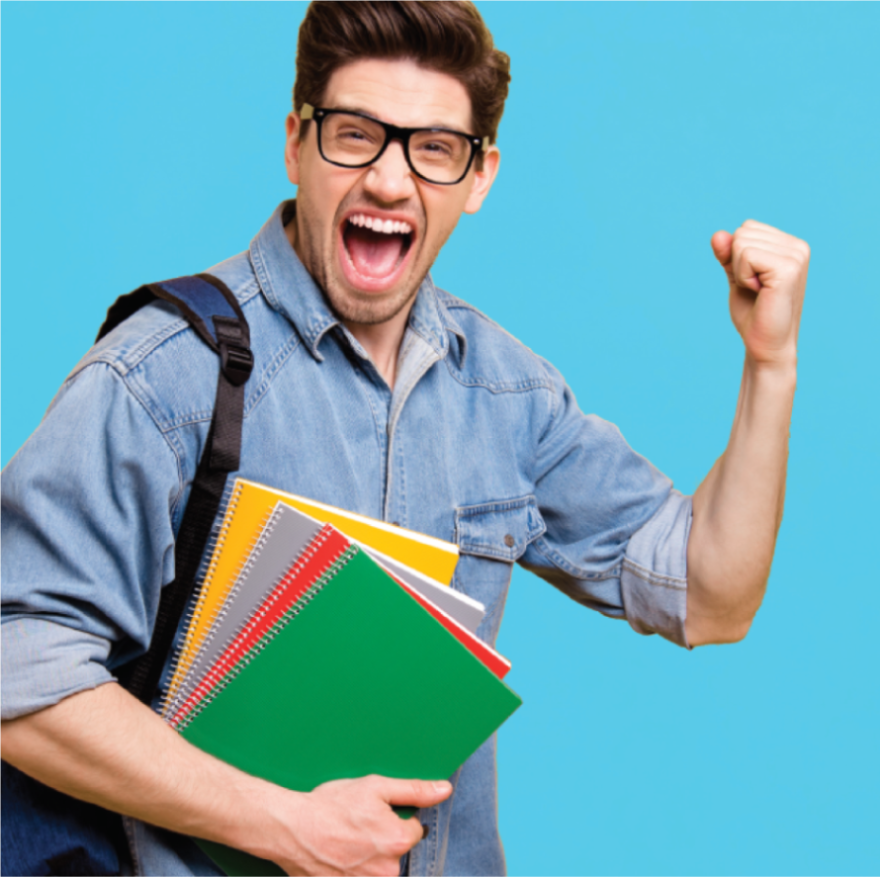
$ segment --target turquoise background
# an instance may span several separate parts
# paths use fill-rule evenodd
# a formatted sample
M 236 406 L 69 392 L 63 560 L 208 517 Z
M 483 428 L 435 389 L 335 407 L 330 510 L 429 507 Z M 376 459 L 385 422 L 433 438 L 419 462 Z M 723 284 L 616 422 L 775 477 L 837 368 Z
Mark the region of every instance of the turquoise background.
M 877 518 L 877 275 L 880 132 L 880 7 L 876 4 L 484 4 L 479 6 L 512 64 L 513 88 L 500 134 L 502 173 L 481 214 L 465 218 L 434 268 L 437 282 L 477 305 L 565 373 L 583 407 L 616 422 L 631 443 L 690 493 L 724 448 L 736 399 L 743 351 L 727 316 L 726 283 L 708 248 L 711 233 L 754 217 L 809 240 L 814 253 L 801 336 L 800 380 L 793 422 L 787 508 L 767 597 L 747 641 L 688 652 L 580 608 L 535 578 L 516 572 L 499 647 L 514 661 L 510 681 L 526 703 L 500 734 L 500 819 L 512 874 L 866 874 L 880 871 L 878 787 L 878 576 L 872 560 Z M 283 126 L 292 84 L 300 3 L 4 3 L 2 7 L 3 190 L 3 463 L 37 425 L 57 386 L 89 345 L 110 301 L 145 281 L 199 271 L 244 248 L 278 202 L 292 194 L 282 166 Z

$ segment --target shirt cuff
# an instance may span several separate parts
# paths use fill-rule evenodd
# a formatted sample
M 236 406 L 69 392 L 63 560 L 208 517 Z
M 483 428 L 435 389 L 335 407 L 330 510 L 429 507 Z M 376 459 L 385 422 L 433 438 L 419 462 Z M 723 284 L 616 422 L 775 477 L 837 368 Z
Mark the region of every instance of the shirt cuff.
M 675 643 L 689 649 L 685 631 L 687 600 L 687 545 L 692 519 L 692 499 L 673 490 L 651 519 L 631 537 L 624 557 L 621 575 L 621 592 L 627 619 L 634 630 L 641 634 L 657 633 Z
M 104 665 L 110 652 L 110 643 L 103 638 L 45 619 L 20 616 L 2 624 L 2 707 L 0 711 L 3 720 L 13 719 L 43 709 L 81 691 L 95 688 L 115 679 Z

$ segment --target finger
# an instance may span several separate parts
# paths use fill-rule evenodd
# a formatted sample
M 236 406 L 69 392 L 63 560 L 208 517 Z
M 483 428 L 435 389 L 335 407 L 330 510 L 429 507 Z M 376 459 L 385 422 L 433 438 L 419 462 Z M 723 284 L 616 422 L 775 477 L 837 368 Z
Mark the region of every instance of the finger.
M 798 261 L 798 252 L 787 247 L 764 241 L 750 241 L 736 240 L 734 243 L 732 265 L 734 272 L 738 271 L 743 255 L 748 250 L 755 265 L 759 261 L 766 261 L 770 266 L 781 259 Z
M 768 233 L 757 231 L 746 231 L 739 230 L 735 233 L 733 245 L 734 252 L 739 248 L 752 244 L 758 246 L 772 247 L 793 257 L 802 259 L 809 254 L 809 249 L 805 243 L 794 237 L 783 235 L 772 235 Z
M 746 220 L 735 233 L 735 237 L 740 235 L 755 236 L 774 240 L 781 244 L 789 246 L 803 256 L 809 258 L 810 248 L 806 241 L 771 226 L 751 220 Z
M 733 235 L 723 230 L 718 230 L 712 237 L 710 242 L 715 256 L 721 265 L 725 267 L 730 263 L 732 253 Z
M 379 847 L 383 852 L 399 858 L 423 840 L 428 834 L 428 826 L 424 825 L 416 818 L 402 818 L 393 816 L 393 826 L 390 822 L 385 825 L 387 833 Z
M 796 275 L 800 267 L 799 260 L 786 251 L 780 251 L 765 244 L 759 246 L 746 246 L 741 250 L 735 249 L 734 260 L 734 276 L 737 284 L 756 292 L 760 291 L 770 279 Z
M 744 228 L 758 229 L 781 234 L 785 233 L 773 226 L 751 219 L 748 219 L 743 222 L 741 227 Z
M 724 269 L 728 280 L 731 285 L 735 285 L 732 259 L 733 253 L 732 246 L 734 237 L 725 231 L 717 231 L 712 237 L 710 242 L 713 250 L 714 255 Z
M 384 777 L 375 777 L 377 794 L 387 803 L 393 805 L 405 805 L 419 807 L 429 807 L 435 805 L 448 798 L 452 791 L 452 786 L 448 781 L 441 781 L 402 780 Z
M 407 852 L 423 840 L 427 835 L 426 827 L 415 818 L 405 820 L 399 819 L 400 826 L 395 828 L 395 832 L 398 836 L 396 843 L 389 848 L 392 854 L 400 856 Z
M 762 288 L 762 282 L 760 278 L 761 271 L 766 271 L 766 262 L 767 254 L 761 255 L 761 251 L 755 246 L 734 247 L 734 253 L 732 263 L 734 281 L 737 286 L 757 292 Z

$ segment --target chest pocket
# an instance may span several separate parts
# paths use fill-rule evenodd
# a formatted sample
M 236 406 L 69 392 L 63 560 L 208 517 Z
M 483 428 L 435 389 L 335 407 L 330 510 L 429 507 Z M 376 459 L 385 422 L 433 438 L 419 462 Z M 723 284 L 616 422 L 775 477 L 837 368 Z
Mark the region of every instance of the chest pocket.
M 525 551 L 528 545 L 547 530 L 538 508 L 535 497 L 530 495 L 520 498 L 460 507 L 455 510 L 455 540 L 461 552 L 452 586 L 485 604 L 486 614 L 479 631 L 480 636 L 492 645 L 497 635 L 512 571 L 512 565 Z

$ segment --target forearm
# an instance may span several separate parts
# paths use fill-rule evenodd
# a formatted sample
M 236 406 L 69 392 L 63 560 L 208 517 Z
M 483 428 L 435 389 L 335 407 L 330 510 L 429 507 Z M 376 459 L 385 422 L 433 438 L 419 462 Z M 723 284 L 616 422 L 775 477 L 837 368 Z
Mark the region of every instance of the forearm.
M 71 795 L 175 831 L 232 845 L 266 857 L 270 852 L 266 843 L 267 827 L 273 826 L 273 806 L 294 809 L 302 796 L 247 775 L 191 746 L 150 710 L 117 685 L 111 683 L 72 696 L 47 709 L 3 723 L 3 758 L 40 781 Z
M 399 858 L 423 837 L 419 821 L 400 819 L 390 805 L 431 807 L 446 799 L 453 789 L 449 783 L 369 777 L 325 783 L 309 793 L 297 793 L 247 775 L 190 745 L 155 714 L 116 684 L 110 683 L 72 696 L 47 709 L 3 723 L 3 758 L 33 777 L 63 792 L 174 831 L 226 844 L 279 864 L 289 874 L 399 874 Z
M 686 632 L 691 645 L 739 640 L 745 635 L 764 595 L 783 509 L 790 420 L 796 381 L 795 359 L 785 363 L 757 364 L 747 356 L 736 413 L 728 446 L 694 496 L 692 528 L 688 545 L 688 592 Z

